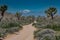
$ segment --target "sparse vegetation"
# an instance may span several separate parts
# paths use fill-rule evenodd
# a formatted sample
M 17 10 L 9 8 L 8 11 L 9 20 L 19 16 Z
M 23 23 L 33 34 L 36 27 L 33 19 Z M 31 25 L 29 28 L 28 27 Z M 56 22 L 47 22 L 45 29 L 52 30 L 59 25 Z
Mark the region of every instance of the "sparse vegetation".
M 22 29 L 24 28 L 21 26 L 25 25 L 30 24 L 33 22 L 34 22 L 35 18 L 35 16 L 31 15 L 33 16 L 29 15 L 31 16 L 21 16 L 23 15 L 19 12 L 16 12 L 16 14 L 9 14 L 4 12 L 7 10 L 7 5 L 2 5 L 4 6 L 0 6 L 1 15 L 0 18 L 0 39 L 1 37 L 4 38 L 7 34 L 11 34 L 17 32 Z M 4 15 L 4 13 L 5 13 L 5 14 Z M 1 18 L 1 16 L 2 16 L 2 17 Z
M 17 22 L 12 21 L 14 22 L 2 22 L 0 23 L 0 27 L 1 29 L 0 30 L 2 30 L 0 33 L 0 37 L 4 37 L 4 35 L 11 33 L 17 32 L 22 29 L 22 26 L 18 23 L 20 22 L 15 21 Z
M 36 40 L 46 40 L 50 39 L 51 40 L 55 40 L 55 31 L 54 31 L 50 29 L 42 29 L 44 30 L 39 30 L 34 32 L 34 35 L 36 36 L 34 36 Z
M 51 30 L 54 30 L 56 32 L 56 31 L 60 31 L 60 24 L 59 21 L 57 20 L 59 18 L 56 16 L 56 17 L 54 16 L 57 13 L 57 9 L 56 8 L 49 8 L 48 10 L 45 11 L 46 14 L 47 14 L 48 17 L 41 17 L 41 16 L 39 16 L 36 18 L 36 23 L 33 23 L 32 26 L 33 26 L 38 29 L 34 32 L 34 38 L 36 38 L 36 40 L 45 40 L 46 39 L 46 40 L 51 40 L 51 38 L 48 37 L 44 39 L 42 38 L 40 38 L 43 37 L 41 35 L 45 35 L 43 33 L 41 35 L 40 34 L 42 30 L 43 31 L 44 29 L 51 29 Z M 59 36 L 57 36 L 57 34 L 54 35 L 56 36 L 55 38 L 56 38 L 55 40 L 59 40 L 60 38 Z M 52 18 L 50 19 L 50 17 Z M 52 19 L 52 20 L 51 19 Z M 40 33 L 39 33 L 40 32 Z M 48 32 L 47 33 L 48 33 Z M 39 33 L 39 34 L 38 34 Z M 59 33 L 58 33 L 59 34 Z M 40 35 L 40 36 L 39 36 Z M 39 36 L 39 37 L 38 36 Z M 41 36 L 41 37 L 40 37 Z M 53 37 L 52 38 L 53 38 Z
M 57 20 L 56 22 L 55 19 L 51 21 L 52 20 L 46 21 L 48 19 L 45 19 L 45 20 L 37 22 L 38 23 L 34 23 L 32 24 L 35 28 L 39 29 L 38 30 L 34 32 L 34 36 L 35 34 L 34 38 L 35 36 L 36 40 L 40 40 L 42 38 L 38 39 L 40 38 L 36 38 L 36 35 L 39 35 L 37 34 L 40 30 L 40 32 L 44 29 L 51 29 L 55 31 L 60 31 L 60 24 Z M 56 36 L 56 40 L 59 40 L 60 39 L 59 36 L 54 35 Z M 44 40 L 45 40 L 45 39 L 44 38 Z M 46 38 L 46 40 L 47 40 L 47 39 Z
M 7 15 L 8 16 L 4 16 L 4 14 L 7 9 L 7 5 L 2 5 L 4 6 L 0 6 L 1 15 L 0 20 L 0 39 L 2 36 L 2 38 L 6 37 L 7 34 L 11 34 L 19 31 L 20 30 L 22 30 L 24 28 L 21 26 L 33 23 L 32 26 L 36 26 L 34 27 L 38 29 L 39 30 L 34 31 L 34 38 L 37 40 L 59 40 L 60 38 L 60 36 L 57 36 L 55 33 L 55 31 L 60 31 L 60 22 L 59 24 L 60 21 L 56 21 L 54 18 L 54 16 L 57 12 L 57 9 L 53 7 L 52 7 L 45 11 L 45 12 L 49 18 L 50 17 L 52 18 L 50 19 L 46 18 L 48 17 L 42 17 L 40 16 L 36 17 L 33 15 L 25 16 L 21 16 L 23 15 L 19 12 L 16 12 L 16 14 L 10 14 L 6 13 Z M 39 29 L 42 28 L 43 30 Z M 36 21 L 36 23 L 33 22 Z M 47 30 L 44 30 L 45 28 Z M 52 20 L 51 21 L 51 19 L 52 19 Z
M 60 40 L 60 36 L 56 36 L 56 40 Z
M 37 28 L 47 29 L 46 28 L 52 29 L 56 31 L 60 31 L 60 24 L 49 24 L 45 25 L 37 23 L 32 24 Z

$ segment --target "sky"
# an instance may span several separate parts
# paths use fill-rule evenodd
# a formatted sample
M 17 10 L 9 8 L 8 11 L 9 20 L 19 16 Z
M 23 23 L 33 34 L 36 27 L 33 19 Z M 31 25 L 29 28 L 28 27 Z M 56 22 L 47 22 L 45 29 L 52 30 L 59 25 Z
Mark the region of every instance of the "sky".
M 44 11 L 50 7 L 56 7 L 58 11 L 57 13 L 59 14 L 60 12 L 59 13 L 60 7 L 60 0 L 0 0 L 0 5 L 4 5 L 4 4 L 8 6 L 8 8 L 7 12 L 13 13 L 20 12 L 25 13 L 22 15 L 33 15 L 38 16 L 39 15 L 44 16 L 45 15 Z

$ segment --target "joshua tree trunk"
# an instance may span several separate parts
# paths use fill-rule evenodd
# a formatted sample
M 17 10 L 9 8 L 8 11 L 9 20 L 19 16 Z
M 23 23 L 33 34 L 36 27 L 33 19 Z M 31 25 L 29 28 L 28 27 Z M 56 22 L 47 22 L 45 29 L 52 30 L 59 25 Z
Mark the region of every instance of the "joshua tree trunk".
M 53 16 L 51 16 L 51 17 L 53 21 Z
M 4 11 L 2 11 L 1 15 L 3 18 L 4 14 Z
M 53 21 L 53 14 L 51 14 L 51 17 Z
M 4 10 L 1 14 L 2 18 L 1 16 L 0 21 L 2 20 L 4 15 Z
M 16 19 L 21 20 L 21 17 L 19 16 L 16 17 L 18 18 Z
M 21 17 L 17 16 L 17 19 L 20 20 L 20 18 Z

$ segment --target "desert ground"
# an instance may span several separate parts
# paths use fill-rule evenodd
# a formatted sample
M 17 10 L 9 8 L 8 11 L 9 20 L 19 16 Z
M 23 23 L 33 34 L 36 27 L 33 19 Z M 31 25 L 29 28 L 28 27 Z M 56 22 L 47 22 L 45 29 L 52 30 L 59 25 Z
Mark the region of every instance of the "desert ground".
M 31 25 L 33 24 L 31 24 L 23 26 L 23 29 L 15 34 L 8 35 L 4 40 L 34 40 L 34 35 L 33 34 L 34 30 L 37 30 Z

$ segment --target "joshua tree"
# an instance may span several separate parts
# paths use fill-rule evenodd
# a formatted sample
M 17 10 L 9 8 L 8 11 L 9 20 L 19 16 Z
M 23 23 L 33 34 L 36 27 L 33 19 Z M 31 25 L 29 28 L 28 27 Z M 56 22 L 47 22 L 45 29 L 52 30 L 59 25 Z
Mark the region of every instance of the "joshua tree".
M 46 16 L 51 16 L 52 20 L 54 18 L 52 17 L 56 14 L 57 10 L 56 8 L 52 7 L 50 8 L 44 12 L 48 15 Z
M 0 5 L 0 11 L 3 13 L 1 13 L 2 18 L 0 19 L 0 22 L 3 17 L 4 15 L 4 13 L 7 9 L 7 6 L 6 5 L 2 5 L 1 7 Z
M 21 18 L 21 16 L 22 14 L 18 12 L 16 12 L 16 16 L 18 19 L 19 21 Z

